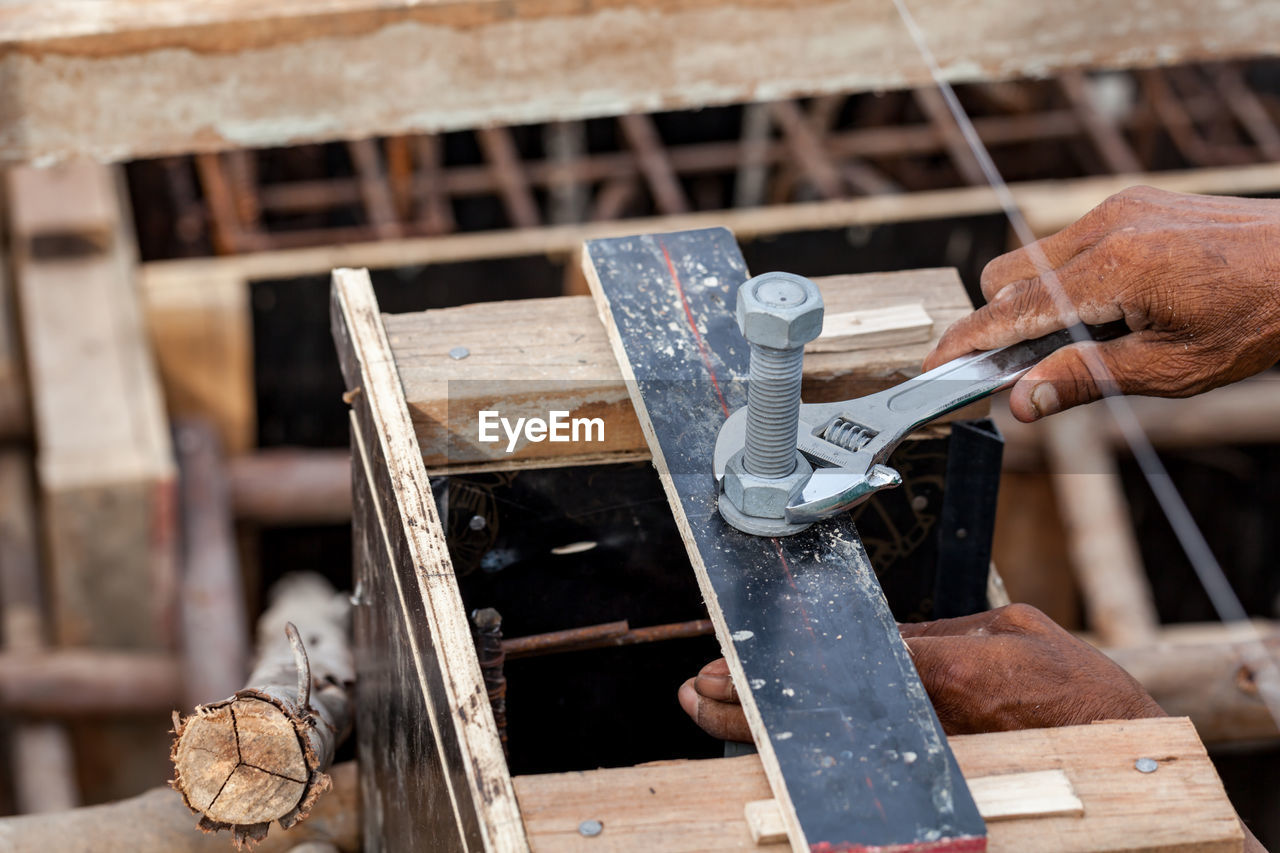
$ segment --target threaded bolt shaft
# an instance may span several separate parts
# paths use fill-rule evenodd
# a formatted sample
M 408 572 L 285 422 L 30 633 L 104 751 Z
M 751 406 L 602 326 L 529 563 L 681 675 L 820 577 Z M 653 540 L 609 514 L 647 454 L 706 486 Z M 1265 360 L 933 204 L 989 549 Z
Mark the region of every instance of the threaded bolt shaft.
M 792 349 L 776 349 L 752 343 L 749 372 L 748 407 L 743 464 L 746 471 L 756 477 L 779 478 L 789 475 L 795 469 L 803 362 L 803 346 Z

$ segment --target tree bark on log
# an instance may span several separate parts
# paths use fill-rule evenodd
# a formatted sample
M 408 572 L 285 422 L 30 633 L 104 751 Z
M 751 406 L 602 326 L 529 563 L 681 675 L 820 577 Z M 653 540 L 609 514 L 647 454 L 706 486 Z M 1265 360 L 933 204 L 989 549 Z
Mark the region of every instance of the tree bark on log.
M 57 853 L 226 853 L 226 838 L 192 831 L 190 813 L 176 792 L 159 786 L 137 796 L 117 802 L 42 815 L 0 818 L 0 849 Z M 264 840 L 254 853 L 285 853 L 311 841 L 329 843 L 344 853 L 359 851 L 359 792 L 355 762 L 347 762 L 330 768 L 331 790 L 315 806 L 306 822 Z
M 331 784 L 325 770 L 331 765 L 336 747 L 349 730 L 353 715 L 350 688 L 354 680 L 354 666 L 348 635 L 350 601 L 317 575 L 292 575 L 279 582 L 273 591 L 273 603 L 258 623 L 259 658 L 246 686 L 228 699 L 197 707 L 192 715 L 181 720 L 175 712 L 175 738 L 172 754 L 176 775 L 173 785 L 199 819 L 198 826 L 207 832 L 230 828 L 237 848 L 263 840 L 273 819 L 286 829 L 307 817 L 318 798 Z

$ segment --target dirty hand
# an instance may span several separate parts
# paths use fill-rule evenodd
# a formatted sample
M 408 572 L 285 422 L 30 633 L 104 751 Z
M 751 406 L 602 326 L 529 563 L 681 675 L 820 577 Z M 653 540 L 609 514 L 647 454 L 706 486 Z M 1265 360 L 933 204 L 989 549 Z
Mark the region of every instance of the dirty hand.
M 1188 396 L 1247 377 L 1275 363 L 1280 356 L 1280 201 L 1189 195 L 1136 186 L 1111 197 L 1074 224 L 1052 236 L 993 260 L 982 273 L 981 288 L 989 304 L 953 324 L 924 363 L 926 370 L 974 350 L 989 350 L 1051 333 L 1077 321 L 1097 325 L 1123 319 L 1133 333 L 1105 343 L 1074 344 L 1057 351 L 1025 375 L 1012 390 L 1009 407 L 1018 419 L 1028 421 L 1101 397 L 1100 384 L 1123 393 L 1173 397 Z
M 924 623 L 902 624 L 898 626 L 946 733 L 958 734 L 1086 724 L 1096 720 L 1164 716 L 1163 712 L 1135 679 L 1096 649 L 1071 635 L 1034 607 L 1018 603 L 979 614 Z M 683 709 L 708 733 L 724 740 L 751 741 L 751 736 L 724 658 L 710 663 L 680 687 L 678 698 Z

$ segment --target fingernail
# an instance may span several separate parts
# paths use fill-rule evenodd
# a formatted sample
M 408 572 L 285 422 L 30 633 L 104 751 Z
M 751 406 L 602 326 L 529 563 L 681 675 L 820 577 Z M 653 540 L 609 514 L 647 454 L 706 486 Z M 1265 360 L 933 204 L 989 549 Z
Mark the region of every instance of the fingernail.
M 1030 402 L 1037 418 L 1051 415 L 1059 411 L 1061 406 L 1056 388 L 1050 383 L 1042 382 L 1033 388 L 1030 395 Z
M 1008 298 L 1013 295 L 1015 288 L 1011 286 L 1006 286 L 997 292 L 989 302 L 998 302 Z

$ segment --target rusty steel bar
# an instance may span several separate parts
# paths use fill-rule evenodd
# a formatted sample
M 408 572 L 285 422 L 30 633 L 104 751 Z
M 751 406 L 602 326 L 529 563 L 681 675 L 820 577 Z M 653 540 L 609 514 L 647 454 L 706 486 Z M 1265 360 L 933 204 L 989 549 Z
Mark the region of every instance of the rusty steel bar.
M 508 216 L 513 227 L 522 228 L 537 227 L 540 223 L 540 212 L 531 191 L 518 150 L 508 128 L 504 127 L 479 128 L 476 132 L 477 139 L 494 174 Z
M 635 151 L 639 169 L 644 176 L 659 212 L 667 215 L 689 212 L 689 204 L 651 116 L 644 114 L 619 116 L 618 121 L 629 146 Z
M 695 620 L 687 622 L 666 624 L 631 630 L 627 621 L 623 620 L 593 626 L 505 640 L 503 644 L 507 659 L 515 659 L 523 657 L 646 643 L 703 636 L 713 633 L 714 628 L 710 620 Z
M 240 225 L 233 193 L 219 153 L 201 153 L 195 155 L 196 166 L 211 225 L 211 237 L 215 252 L 226 255 L 250 250 Z
M 558 652 L 568 648 L 573 648 L 588 642 L 614 638 L 626 634 L 629 630 L 629 625 L 626 619 L 587 627 L 551 632 L 504 640 L 503 645 L 507 658 L 512 659 Z
M 1082 124 L 1109 170 L 1116 173 L 1135 173 L 1141 171 L 1141 164 L 1137 156 L 1114 122 L 1096 107 L 1085 77 L 1081 72 L 1066 72 L 1059 79 L 1059 85 L 1079 116 Z
M 441 138 L 436 135 L 422 135 L 414 138 L 414 152 L 419 174 L 413 185 L 413 195 L 419 199 L 418 217 L 428 234 L 441 234 L 453 231 L 457 227 L 444 183 L 443 156 Z
M 393 190 L 388 183 L 378 143 L 370 138 L 346 143 L 356 175 L 362 204 L 369 222 L 380 239 L 393 239 L 402 235 L 402 229 L 397 214 Z
M 502 617 L 493 607 L 474 610 L 471 615 L 476 650 L 483 678 L 504 753 L 509 757 L 506 707 L 505 703 L 506 683 L 504 668 L 506 656 L 505 643 L 502 638 Z

